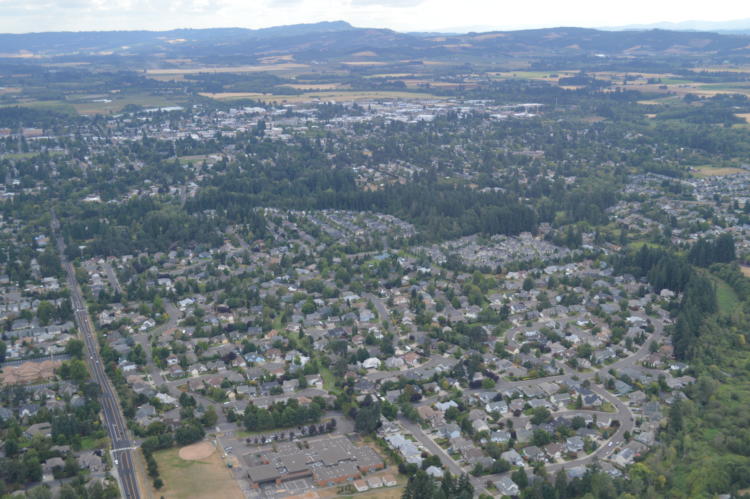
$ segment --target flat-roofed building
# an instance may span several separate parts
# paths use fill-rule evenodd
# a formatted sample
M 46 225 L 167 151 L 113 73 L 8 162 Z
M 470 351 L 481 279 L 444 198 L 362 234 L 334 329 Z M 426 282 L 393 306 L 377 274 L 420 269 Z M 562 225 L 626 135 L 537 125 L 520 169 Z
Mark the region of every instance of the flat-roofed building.
M 245 455 L 244 459 L 248 467 L 248 475 L 253 486 L 257 488 L 270 483 L 280 484 L 288 480 L 311 477 L 317 486 L 329 486 L 362 478 L 363 474 L 384 468 L 384 461 L 370 446 L 356 447 L 345 437 L 341 436 L 334 438 L 327 438 L 308 442 L 303 446 L 299 446 L 295 443 L 277 443 L 274 450 L 268 449 L 263 452 Z

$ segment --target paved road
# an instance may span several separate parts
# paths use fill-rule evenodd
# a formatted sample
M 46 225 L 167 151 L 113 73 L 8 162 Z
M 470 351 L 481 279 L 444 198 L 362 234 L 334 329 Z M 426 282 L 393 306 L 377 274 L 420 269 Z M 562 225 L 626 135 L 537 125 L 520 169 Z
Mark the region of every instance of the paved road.
M 372 302 L 378 313 L 380 321 L 389 321 L 390 317 L 389 313 L 385 305 L 381 299 L 375 295 L 371 293 L 365 293 L 364 297 Z
M 443 448 L 436 444 L 432 438 L 425 434 L 419 425 L 411 422 L 403 417 L 399 417 L 399 423 L 406 429 L 432 454 L 438 457 L 443 465 L 449 470 L 451 474 L 458 476 L 466 472 L 457 461 L 452 458 Z M 471 481 L 477 491 L 484 488 L 480 480 L 476 477 L 469 475 Z
M 117 293 L 121 295 L 123 294 L 123 292 L 116 273 L 111 265 L 106 261 L 103 266 L 108 277 L 110 284 Z
M 76 323 L 85 344 L 88 358 L 87 362 L 94 381 L 99 385 L 101 394 L 99 399 L 102 409 L 102 416 L 113 447 L 114 464 L 117 470 L 116 475 L 123 497 L 127 499 L 140 499 L 140 494 L 132 452 L 133 444 L 129 436 L 126 424 L 119 403 L 118 397 L 110 381 L 107 376 L 99 353 L 92 323 L 82 295 L 81 289 L 76 279 L 74 267 L 65 256 L 65 247 L 62 237 L 57 236 L 57 245 L 63 267 L 67 274 L 67 279 Z M 57 235 L 59 227 L 59 223 L 53 212 L 52 232 Z

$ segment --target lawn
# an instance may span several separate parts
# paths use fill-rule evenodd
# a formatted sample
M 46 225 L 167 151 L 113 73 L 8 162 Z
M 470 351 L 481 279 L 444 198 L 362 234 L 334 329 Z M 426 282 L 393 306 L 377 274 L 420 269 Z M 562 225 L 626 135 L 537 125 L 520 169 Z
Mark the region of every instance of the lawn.
M 180 450 L 175 448 L 157 452 L 153 455 L 157 461 L 161 477 L 165 485 L 161 490 L 153 492 L 155 497 L 178 498 L 208 499 L 218 497 L 229 499 L 243 499 L 244 496 L 233 476 L 220 457 L 219 453 L 215 452 L 208 458 L 196 461 L 187 461 L 180 458 L 178 454 Z
M 84 451 L 92 450 L 105 447 L 107 443 L 107 438 L 101 438 L 85 437 L 81 439 L 81 450 Z
M 322 367 L 320 369 L 320 374 L 323 381 L 324 389 L 329 392 L 335 394 L 341 392 L 335 385 L 335 377 L 331 371 L 328 368 Z

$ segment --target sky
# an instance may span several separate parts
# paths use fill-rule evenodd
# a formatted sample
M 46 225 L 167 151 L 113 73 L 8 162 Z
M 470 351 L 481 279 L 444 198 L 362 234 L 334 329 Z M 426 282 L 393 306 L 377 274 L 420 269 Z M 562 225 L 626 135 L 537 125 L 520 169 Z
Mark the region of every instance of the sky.
M 14 33 L 49 31 L 120 30 L 142 29 L 157 30 L 181 28 L 236 27 L 255 28 L 322 21 L 345 20 L 358 27 L 390 28 L 399 31 L 478 31 L 565 26 L 598 27 L 697 20 L 706 21 L 723 21 L 750 18 L 750 0 L 712 0 L 709 7 L 707 2 L 695 0 L 629 0 L 625 2 L 610 2 L 603 0 L 311 0 L 0 0 L 0 32 Z

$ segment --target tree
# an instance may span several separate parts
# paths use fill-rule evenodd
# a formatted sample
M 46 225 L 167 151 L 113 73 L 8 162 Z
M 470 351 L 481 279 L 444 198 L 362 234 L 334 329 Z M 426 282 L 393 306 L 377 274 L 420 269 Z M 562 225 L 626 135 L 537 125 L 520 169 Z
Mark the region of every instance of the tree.
M 41 325 L 44 326 L 48 325 L 56 312 L 56 307 L 48 301 L 44 300 L 38 305 L 37 312 L 37 316 L 39 319 Z
M 193 423 L 189 423 L 178 428 L 175 433 L 175 440 L 177 444 L 182 446 L 191 444 L 200 440 L 204 437 L 205 433 L 201 427 Z
M 372 433 L 380 426 L 381 406 L 379 402 L 378 402 L 359 408 L 355 417 L 355 430 L 361 433 L 366 434 Z
M 72 339 L 68 341 L 65 347 L 65 352 L 74 358 L 79 359 L 83 358 L 84 345 L 83 341 L 76 339 Z
M 62 378 L 68 380 L 72 380 L 75 382 L 80 384 L 88 378 L 88 373 L 85 365 L 80 359 L 71 359 L 71 360 L 63 362 L 59 369 L 59 373 Z
M 418 470 L 416 473 L 410 476 L 407 484 L 402 495 L 402 499 L 432 499 L 435 497 L 436 489 L 435 483 L 427 473 L 422 470 Z
M 533 413 L 531 419 L 532 424 L 537 425 L 541 424 L 550 420 L 551 418 L 551 414 L 549 410 L 544 407 L 538 407 L 532 410 Z
M 528 476 L 522 467 L 511 474 L 511 479 L 518 485 L 520 489 L 525 489 L 529 484 Z
M 218 419 L 217 414 L 213 406 L 209 406 L 201 420 L 202 424 L 207 427 L 211 427 L 215 426 Z
M 7 351 L 7 347 L 6 343 L 0 340 L 0 363 L 4 362 L 6 357 Z

